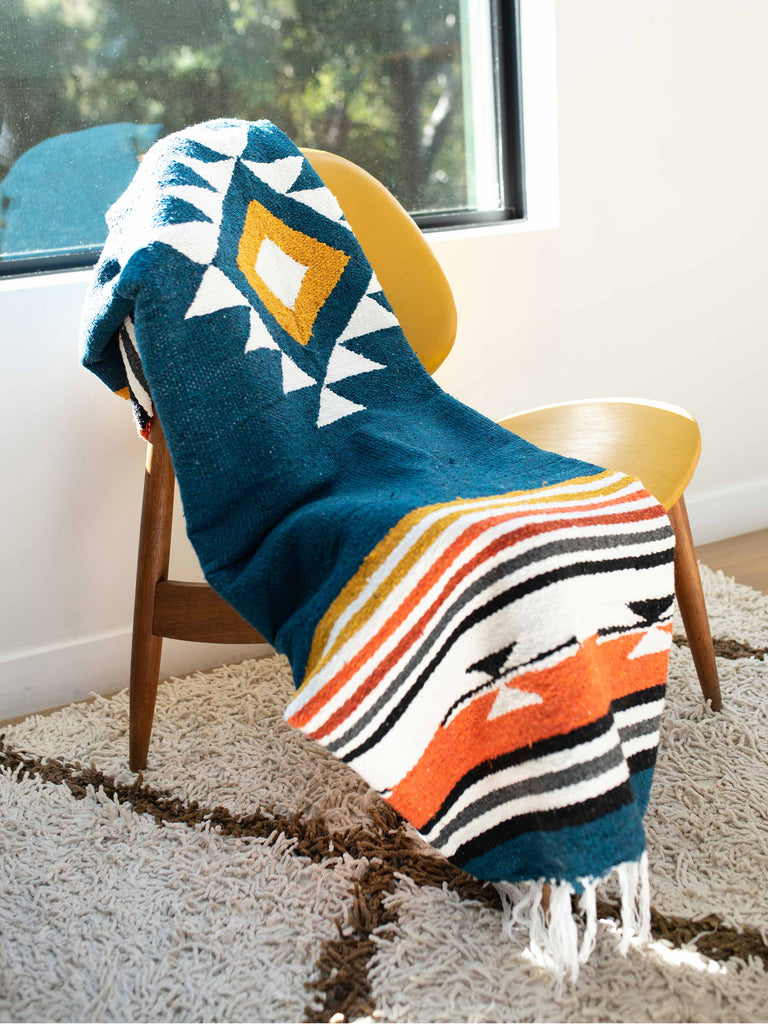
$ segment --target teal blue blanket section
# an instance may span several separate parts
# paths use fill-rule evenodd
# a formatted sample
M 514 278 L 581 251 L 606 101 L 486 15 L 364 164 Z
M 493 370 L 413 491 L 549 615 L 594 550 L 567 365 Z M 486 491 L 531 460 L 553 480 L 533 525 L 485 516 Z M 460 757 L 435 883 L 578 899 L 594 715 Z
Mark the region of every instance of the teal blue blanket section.
M 107 212 L 108 236 L 83 310 L 82 359 L 113 391 L 129 388 L 142 432 L 158 414 L 171 453 L 189 535 L 208 582 L 290 660 L 297 688 L 284 714 L 287 721 L 351 766 L 446 858 L 500 887 L 511 929 L 511 883 L 524 883 L 532 938 L 545 933 L 542 879 L 555 884 L 548 914 L 557 969 L 577 970 L 579 959 L 570 896 L 582 891 L 587 904 L 587 935 L 593 935 L 596 880 L 617 869 L 628 931 L 650 920 L 643 825 L 664 697 L 673 597 L 673 533 L 662 507 L 635 478 L 538 449 L 442 391 L 417 359 L 335 197 L 293 143 L 271 123 L 216 120 L 167 137 L 152 146 L 124 195 Z
M 354 236 L 313 169 L 289 139 L 268 121 L 251 124 L 221 120 L 167 137 L 150 150 L 128 191 L 109 213 L 110 232 L 84 312 L 82 362 L 115 391 L 129 383 L 116 337 L 126 317 L 134 318 L 137 350 L 171 450 L 189 533 L 208 581 L 289 658 L 300 683 L 316 623 L 370 550 L 409 510 L 434 503 L 536 487 L 595 471 L 592 466 L 541 451 L 441 391 L 418 362 L 381 291 L 368 293 L 373 271 Z M 338 281 L 315 315 L 309 343 L 303 345 L 272 299 L 272 309 L 237 263 L 249 207 L 255 201 L 292 231 L 309 236 L 348 258 Z M 339 351 L 358 354 L 361 371 L 327 385 L 329 362 L 340 365 Z M 263 259 L 262 275 L 293 270 L 278 252 L 273 265 Z M 363 333 L 339 342 L 356 313 Z M 301 242 L 287 231 L 279 236 L 286 249 Z

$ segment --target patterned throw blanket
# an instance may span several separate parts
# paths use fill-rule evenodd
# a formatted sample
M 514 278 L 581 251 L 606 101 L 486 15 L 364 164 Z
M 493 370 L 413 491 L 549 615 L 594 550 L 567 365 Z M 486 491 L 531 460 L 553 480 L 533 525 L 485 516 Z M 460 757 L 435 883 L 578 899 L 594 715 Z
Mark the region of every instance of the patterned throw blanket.
M 84 310 L 83 361 L 114 391 L 129 387 L 142 429 L 157 408 L 167 438 L 193 543 L 209 583 L 289 658 L 298 687 L 285 718 L 355 769 L 439 851 L 476 877 L 497 883 L 506 907 L 506 929 L 526 920 L 535 950 L 572 976 L 595 940 L 595 883 L 616 869 L 622 889 L 625 933 L 647 927 L 648 902 L 643 823 L 656 751 L 671 634 L 673 535 L 664 511 L 636 479 L 539 450 L 442 392 L 418 362 L 336 200 L 295 146 L 271 124 L 218 120 L 169 136 L 150 149 L 128 190 L 108 213 L 109 234 Z M 580 892 L 586 923 L 580 932 L 571 912 L 571 894 Z

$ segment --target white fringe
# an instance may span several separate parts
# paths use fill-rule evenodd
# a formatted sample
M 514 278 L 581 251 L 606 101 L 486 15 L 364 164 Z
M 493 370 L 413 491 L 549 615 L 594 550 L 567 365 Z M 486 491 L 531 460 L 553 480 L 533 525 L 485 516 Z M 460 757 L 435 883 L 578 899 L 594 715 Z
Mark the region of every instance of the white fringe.
M 579 907 L 583 917 L 583 934 L 579 942 L 579 931 L 572 909 L 571 898 L 576 891 L 569 882 L 548 882 L 550 889 L 548 908 L 544 906 L 543 895 L 545 880 L 521 883 L 495 883 L 502 902 L 502 935 L 512 939 L 514 929 L 520 925 L 528 930 L 530 953 L 535 962 L 551 971 L 555 975 L 557 995 L 561 995 L 565 982 L 575 983 L 578 977 L 580 965 L 586 962 L 594 949 L 597 931 L 596 888 L 604 879 L 578 879 L 583 889 L 579 898 Z M 622 863 L 615 868 L 621 894 L 621 954 L 625 956 L 633 941 L 644 943 L 650 942 L 650 894 L 647 853 L 643 853 L 639 861 Z

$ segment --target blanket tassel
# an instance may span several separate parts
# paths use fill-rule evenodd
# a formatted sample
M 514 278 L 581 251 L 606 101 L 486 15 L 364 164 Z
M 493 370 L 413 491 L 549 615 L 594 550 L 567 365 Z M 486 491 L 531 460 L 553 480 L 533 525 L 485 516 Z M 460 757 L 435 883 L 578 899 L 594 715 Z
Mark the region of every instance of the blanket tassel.
M 558 992 L 562 992 L 564 981 L 577 982 L 580 965 L 588 960 L 595 946 L 597 931 L 596 889 L 603 879 L 580 879 L 579 909 L 583 918 L 583 929 L 581 940 L 571 904 L 576 889 L 567 881 L 548 884 L 548 900 L 545 895 L 545 880 L 541 879 L 535 882 L 518 883 L 496 882 L 502 903 L 502 934 L 512 939 L 514 929 L 520 925 L 528 931 L 530 953 L 534 961 L 554 973 Z M 639 861 L 622 863 L 615 868 L 621 899 L 621 937 L 620 952 L 625 956 L 634 938 L 642 942 L 650 942 L 650 894 L 647 853 L 643 853 Z

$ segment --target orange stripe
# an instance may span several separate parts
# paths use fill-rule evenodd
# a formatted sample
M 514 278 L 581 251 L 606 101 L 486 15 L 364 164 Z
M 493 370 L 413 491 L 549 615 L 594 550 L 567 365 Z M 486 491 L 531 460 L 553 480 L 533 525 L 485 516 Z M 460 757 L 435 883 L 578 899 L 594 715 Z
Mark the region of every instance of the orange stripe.
M 543 524 L 532 524 L 498 538 L 475 556 L 452 577 L 430 607 L 390 653 L 321 728 L 309 734 L 319 741 L 341 724 L 359 705 L 404 656 L 423 633 L 450 595 L 467 575 L 501 551 L 528 537 L 556 530 L 571 521 L 567 519 Z M 407 600 L 410 608 L 401 607 L 382 628 L 326 685 L 313 699 L 319 702 L 317 710 L 358 672 L 401 623 L 419 599 L 421 586 Z M 634 521 L 634 513 L 623 513 L 609 517 L 593 517 L 580 521 L 587 525 L 613 524 L 630 519 Z M 463 550 L 474 538 L 470 537 L 461 546 Z M 519 512 L 502 518 L 507 519 L 517 518 Z
M 471 770 L 486 761 L 556 735 L 564 734 L 595 721 L 607 713 L 611 700 L 665 682 L 669 652 L 660 652 L 628 661 L 628 655 L 639 642 L 639 634 L 631 634 L 598 644 L 595 637 L 589 638 L 574 656 L 549 669 L 533 671 L 512 681 L 515 687 L 542 695 L 543 703 L 524 707 L 489 721 L 488 716 L 496 699 L 496 692 L 484 693 L 455 717 L 446 728 L 440 728 L 417 764 L 395 788 L 388 802 L 418 828 L 423 827 L 438 810 L 455 785 Z
M 353 677 L 402 623 L 434 583 L 478 535 L 500 523 L 516 519 L 529 513 L 515 512 L 470 525 L 431 567 L 419 583 L 380 629 L 289 721 L 301 729 Z M 390 653 L 321 728 L 309 734 L 320 740 L 343 722 L 369 694 L 423 633 L 428 624 L 458 585 L 480 565 L 504 549 L 532 536 L 538 536 L 572 524 L 572 519 L 559 519 L 530 524 L 498 538 L 476 555 L 449 579 L 438 597 Z M 658 517 L 661 511 L 660 505 L 648 509 L 581 519 L 577 522 L 586 526 L 618 523 Z M 622 497 L 587 507 L 591 509 L 603 508 L 623 503 L 626 499 Z M 572 508 L 551 510 L 551 515 L 566 513 L 571 515 L 578 509 Z
M 500 499 L 520 499 L 516 504 L 522 504 L 527 494 L 528 503 L 561 502 L 570 498 L 568 494 L 550 494 L 554 490 L 570 484 L 576 486 L 608 477 L 613 472 L 607 470 L 599 474 L 577 478 L 546 488 L 536 488 L 483 497 L 435 504 L 414 510 L 406 515 L 365 558 L 361 566 L 329 607 L 317 627 L 313 639 L 302 686 L 329 660 L 347 636 L 343 634 L 334 642 L 334 647 L 322 656 L 333 626 L 352 602 L 362 593 L 371 576 L 376 572 L 411 530 L 429 515 L 437 511 L 456 508 L 458 514 L 442 519 L 437 525 L 436 537 L 470 506 L 472 511 L 482 511 L 484 502 L 498 503 Z M 584 500 L 588 497 L 611 493 L 635 479 L 624 475 L 617 483 L 595 491 L 577 491 L 573 496 Z M 383 584 L 385 596 L 394 584 L 389 581 L 397 579 L 402 560 Z M 366 618 L 370 617 L 369 600 L 363 610 Z M 376 599 L 381 588 L 377 588 L 372 607 L 381 602 Z M 418 538 L 414 545 L 420 546 L 422 538 Z M 430 527 L 428 534 L 435 528 Z

